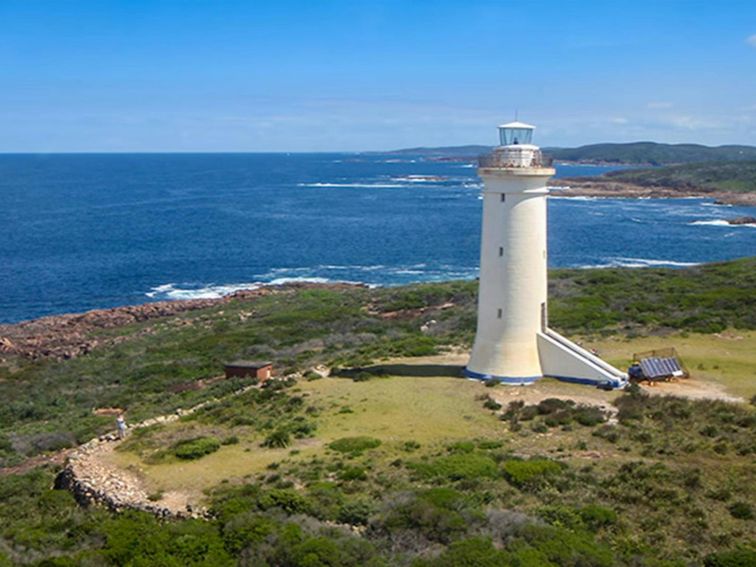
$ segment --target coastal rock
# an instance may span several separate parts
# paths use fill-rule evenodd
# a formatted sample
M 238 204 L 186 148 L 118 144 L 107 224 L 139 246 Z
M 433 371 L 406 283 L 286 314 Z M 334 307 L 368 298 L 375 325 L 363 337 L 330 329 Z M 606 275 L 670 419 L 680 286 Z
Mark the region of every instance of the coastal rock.
M 731 219 L 727 220 L 728 224 L 733 225 L 756 225 L 756 217 L 749 216 L 737 217 L 739 218 Z
M 366 287 L 359 284 L 320 284 L 303 282 L 241 291 L 220 298 L 165 301 L 132 306 L 93 310 L 82 314 L 70 314 L 44 317 L 15 324 L 0 324 L 0 353 L 35 360 L 43 359 L 66 360 L 85 355 L 102 346 L 108 346 L 124 342 L 132 337 L 151 335 L 156 331 L 151 327 L 146 327 L 129 336 L 92 338 L 98 331 L 111 329 L 146 321 L 169 318 L 185 312 L 209 308 L 235 301 L 253 301 L 262 296 L 277 293 L 285 293 L 298 289 L 318 288 L 339 290 L 357 286 Z M 175 326 L 192 326 L 194 322 L 183 319 L 177 319 L 169 323 Z M 255 312 L 247 311 L 246 316 L 250 316 Z

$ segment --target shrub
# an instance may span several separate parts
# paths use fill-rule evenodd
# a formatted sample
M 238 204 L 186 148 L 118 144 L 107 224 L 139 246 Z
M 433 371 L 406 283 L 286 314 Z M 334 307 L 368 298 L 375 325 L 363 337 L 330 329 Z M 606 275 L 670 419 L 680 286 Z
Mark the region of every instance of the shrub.
M 580 406 L 573 411 L 573 419 L 583 426 L 591 427 L 599 424 L 605 422 L 605 414 L 600 408 L 592 406 Z
M 499 440 L 480 440 L 477 444 L 478 448 L 482 450 L 489 450 L 498 449 L 503 446 L 503 442 Z
M 381 441 L 372 437 L 362 436 L 355 437 L 347 437 L 338 439 L 330 443 L 328 447 L 340 453 L 348 453 L 356 455 L 370 449 L 376 448 L 381 445 Z
M 471 441 L 458 441 L 448 446 L 447 450 L 451 453 L 472 453 L 475 449 L 475 444 Z
M 609 425 L 605 425 L 600 428 L 594 431 L 593 431 L 592 435 L 602 438 L 612 443 L 616 443 L 620 437 L 619 432 L 615 426 Z
M 354 500 L 345 503 L 341 506 L 338 512 L 337 520 L 342 523 L 353 525 L 367 525 L 370 516 L 373 512 L 374 508 L 372 503 L 366 500 Z
M 429 462 L 410 463 L 408 467 L 413 469 L 423 477 L 430 479 L 445 479 L 454 481 L 463 479 L 494 478 L 499 475 L 495 460 L 485 455 L 476 453 L 457 453 L 437 458 Z
M 401 449 L 407 452 L 412 452 L 420 448 L 421 444 L 418 442 L 413 440 L 409 440 L 409 441 L 404 442 Z
M 350 466 L 352 467 L 347 467 L 340 471 L 339 476 L 340 480 L 349 481 L 357 480 L 362 481 L 367 479 L 367 473 L 365 469 L 361 467 L 357 466 Z
M 489 397 L 488 396 L 486 400 L 483 404 L 484 408 L 494 411 L 501 409 L 502 405 L 495 400 Z
M 274 448 L 285 448 L 289 446 L 291 442 L 291 436 L 288 430 L 283 428 L 279 428 L 266 437 L 262 444 L 263 447 Z
M 572 420 L 572 412 L 568 409 L 564 410 L 558 410 L 548 414 L 545 416 L 544 421 L 545 424 L 550 427 L 556 427 L 561 425 L 565 425 L 569 424 Z
M 613 509 L 595 504 L 590 504 L 583 507 L 578 511 L 585 525 L 594 531 L 615 524 L 617 520 L 617 514 Z
M 454 542 L 439 556 L 431 560 L 423 560 L 414 562 L 412 567 L 497 567 L 514 564 L 508 554 L 495 548 L 490 538 L 475 537 Z
M 736 549 L 714 553 L 707 556 L 704 560 L 704 567 L 750 567 L 756 564 L 756 549 L 742 547 Z
M 570 400 L 563 400 L 556 398 L 548 398 L 541 401 L 537 406 L 538 414 L 545 415 L 551 414 L 557 411 L 571 408 L 575 404 Z
M 559 474 L 564 466 L 560 463 L 551 460 L 539 458 L 535 458 L 528 460 L 508 460 L 503 463 L 503 469 L 504 475 L 508 482 L 521 489 L 530 490 L 538 489 L 548 483 L 551 479 Z
M 399 495 L 393 500 L 384 501 L 384 508 L 381 514 L 376 520 L 375 527 L 389 534 L 396 533 L 400 530 L 416 530 L 429 540 L 447 543 L 457 538 L 468 529 L 470 516 L 475 512 L 470 508 L 470 501 L 463 493 L 450 488 L 444 487 L 432 489 L 409 495 Z
M 221 442 L 222 445 L 230 445 L 237 444 L 239 443 L 239 439 L 238 437 L 234 435 L 235 436 L 230 436 L 223 439 Z
M 736 501 L 729 506 L 728 509 L 732 517 L 737 518 L 735 519 L 749 520 L 754 518 L 754 514 L 752 506 L 748 503 L 743 501 Z
M 212 453 L 220 449 L 221 445 L 220 441 L 213 437 L 199 437 L 178 442 L 172 448 L 173 453 L 178 459 L 191 460 L 198 459 L 204 456 Z
M 579 512 L 572 508 L 565 506 L 544 506 L 537 510 L 537 515 L 547 523 L 554 526 L 561 527 L 573 530 L 578 529 L 582 529 L 584 526 L 583 520 Z
M 312 507 L 311 502 L 304 496 L 292 489 L 274 488 L 261 493 L 257 499 L 257 506 L 262 510 L 277 508 L 282 510 L 288 514 L 305 514 L 310 512 Z

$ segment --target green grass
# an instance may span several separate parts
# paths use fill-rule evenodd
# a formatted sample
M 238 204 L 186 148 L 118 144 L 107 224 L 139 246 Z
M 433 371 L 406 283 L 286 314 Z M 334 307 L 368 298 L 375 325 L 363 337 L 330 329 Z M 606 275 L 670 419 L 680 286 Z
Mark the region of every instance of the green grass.
M 756 366 L 756 335 L 755 331 L 731 330 L 717 335 L 677 333 L 669 335 L 627 338 L 622 336 L 616 336 L 602 339 L 586 340 L 584 345 L 598 350 L 602 357 L 620 368 L 626 368 L 631 361 L 632 354 L 671 346 L 675 348 L 692 375 L 692 381 L 681 383 L 707 386 L 711 395 L 724 394 L 741 397 L 746 400 L 756 395 L 756 381 L 753 377 Z M 674 393 L 674 386 L 662 386 L 661 391 Z M 710 389 L 718 386 L 718 391 Z
M 264 471 L 270 464 L 286 458 L 299 462 L 324 455 L 329 447 L 337 453 L 360 454 L 368 448 L 380 458 L 404 447 L 407 440 L 407 431 L 411 431 L 412 443 L 426 447 L 457 439 L 493 437 L 497 424 L 497 418 L 480 411 L 480 403 L 476 398 L 482 387 L 479 383 L 453 378 L 424 378 L 388 377 L 366 382 L 355 382 L 342 378 L 327 378 L 316 381 L 299 383 L 294 397 L 301 397 L 305 400 L 303 412 L 309 407 L 317 409 L 317 429 L 314 437 L 292 441 L 291 447 L 300 450 L 299 454 L 289 457 L 289 449 L 259 446 L 267 433 L 260 426 L 273 418 L 273 429 L 279 427 L 273 416 L 277 411 L 270 406 L 254 404 L 252 396 L 245 395 L 178 423 L 169 425 L 157 432 L 158 442 L 152 445 L 152 451 L 159 451 L 161 445 L 172 444 L 176 440 L 197 434 L 196 421 L 212 428 L 220 425 L 236 429 L 240 442 L 192 462 L 182 462 L 180 468 L 169 463 L 155 462 L 142 440 L 137 447 L 126 445 L 127 451 L 120 451 L 112 457 L 120 466 L 138 466 L 153 490 L 179 489 L 198 494 L 228 478 L 239 478 Z M 260 425 L 246 425 L 239 416 L 258 416 Z M 344 404 L 353 409 L 352 413 L 340 412 Z M 289 407 L 281 393 L 281 408 Z

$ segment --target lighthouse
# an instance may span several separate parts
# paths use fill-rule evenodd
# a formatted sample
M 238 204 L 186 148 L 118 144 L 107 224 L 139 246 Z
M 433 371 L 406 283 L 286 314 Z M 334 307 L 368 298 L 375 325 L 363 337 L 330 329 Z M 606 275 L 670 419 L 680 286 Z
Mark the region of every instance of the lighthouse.
M 464 372 L 467 377 L 518 385 L 530 384 L 545 376 L 567 381 L 616 388 L 625 385 L 626 375 L 596 356 L 553 331 L 548 325 L 547 282 L 547 182 L 556 172 L 544 158 L 538 146 L 532 144 L 535 126 L 516 121 L 498 126 L 500 143 L 491 154 L 480 158 L 478 173 L 484 184 L 477 329 L 472 354 Z

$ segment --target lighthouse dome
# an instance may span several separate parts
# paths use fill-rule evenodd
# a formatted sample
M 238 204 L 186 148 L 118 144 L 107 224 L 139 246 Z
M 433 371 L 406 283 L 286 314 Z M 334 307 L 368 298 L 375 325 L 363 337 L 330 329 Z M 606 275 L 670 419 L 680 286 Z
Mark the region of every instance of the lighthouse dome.
M 498 126 L 500 141 L 501 146 L 518 145 L 527 145 L 532 144 L 533 133 L 535 126 L 521 122 L 515 121 Z

